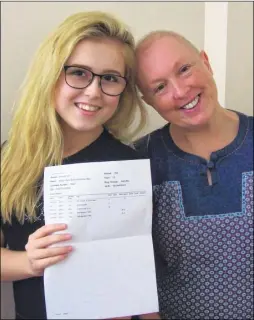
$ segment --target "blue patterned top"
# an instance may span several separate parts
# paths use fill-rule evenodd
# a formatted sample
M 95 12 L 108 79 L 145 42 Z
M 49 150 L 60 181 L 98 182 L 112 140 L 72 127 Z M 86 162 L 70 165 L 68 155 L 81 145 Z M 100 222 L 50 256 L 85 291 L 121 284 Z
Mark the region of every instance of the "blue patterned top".
M 154 204 L 153 233 L 160 308 L 160 315 L 164 319 L 253 319 L 253 118 L 242 114 L 238 113 L 240 120 L 238 133 L 234 141 L 224 148 L 212 153 L 209 163 L 200 157 L 183 152 L 174 143 L 169 133 L 169 124 L 143 138 L 136 144 L 136 148 L 146 154 L 151 160 L 152 175 L 154 187 Z M 207 174 L 207 169 L 211 171 L 212 185 L 208 185 Z

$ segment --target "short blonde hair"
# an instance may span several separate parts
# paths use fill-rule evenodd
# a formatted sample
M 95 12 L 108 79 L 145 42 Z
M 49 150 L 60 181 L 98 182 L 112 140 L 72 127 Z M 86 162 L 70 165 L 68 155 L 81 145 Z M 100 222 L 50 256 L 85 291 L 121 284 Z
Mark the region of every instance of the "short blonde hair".
M 75 14 L 69 17 L 42 43 L 37 52 L 22 87 L 22 92 L 13 121 L 8 140 L 2 149 L 1 176 L 2 180 L 1 187 L 1 213 L 4 221 L 10 222 L 13 211 L 20 222 L 24 221 L 25 214 L 32 220 L 36 215 L 35 209 L 38 202 L 38 191 L 40 187 L 38 183 L 42 177 L 45 166 L 61 164 L 63 159 L 63 136 L 54 105 L 54 95 L 56 84 L 65 63 L 77 44 L 85 38 L 112 38 L 123 44 L 126 67 L 127 86 L 120 98 L 118 109 L 113 116 L 105 125 L 113 135 L 121 140 L 130 138 L 144 125 L 146 117 L 145 109 L 138 95 L 134 81 L 135 73 L 134 38 L 125 25 L 109 14 L 97 12 L 84 12 Z M 136 127 L 131 133 L 130 127 L 135 119 Z M 140 122 L 136 122 L 136 114 L 138 110 Z

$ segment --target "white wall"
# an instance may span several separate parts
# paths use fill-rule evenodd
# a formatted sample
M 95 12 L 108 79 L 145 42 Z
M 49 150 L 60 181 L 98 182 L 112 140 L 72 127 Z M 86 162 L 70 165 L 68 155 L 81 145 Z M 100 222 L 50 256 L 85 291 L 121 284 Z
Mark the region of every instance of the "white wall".
M 204 49 L 207 53 L 214 73 L 214 78 L 219 89 L 218 92 L 218 99 L 221 105 L 225 107 L 225 85 L 226 73 L 227 33 L 228 2 L 219 3 L 215 2 L 207 2 L 205 6 L 205 38 Z M 214 22 L 216 17 L 216 23 Z
M 234 3 L 229 3 L 228 8 L 228 30 L 227 53 L 227 63 L 226 86 L 226 107 L 230 109 L 234 109 L 253 116 L 253 2 L 236 2 Z
M 253 20 L 251 4 L 239 3 L 231 3 L 226 7 L 224 3 L 180 2 L 84 2 L 4 2 L 2 6 L 1 19 L 2 17 L 1 88 L 1 142 L 7 139 L 7 133 L 10 127 L 12 106 L 33 54 L 44 37 L 58 24 L 66 17 L 71 14 L 80 11 L 102 10 L 115 14 L 129 25 L 137 40 L 144 34 L 155 29 L 170 29 L 181 33 L 194 43 L 200 49 L 205 48 L 210 56 L 216 79 L 219 85 L 219 95 L 221 102 L 226 101 L 226 107 L 253 114 L 253 58 Z M 9 283 L 0 286 L 2 290 L 1 301 L 1 318 L 10 319 L 13 315 L 13 303 Z M 153 111 L 149 108 L 150 121 L 147 131 L 151 131 L 165 122 Z

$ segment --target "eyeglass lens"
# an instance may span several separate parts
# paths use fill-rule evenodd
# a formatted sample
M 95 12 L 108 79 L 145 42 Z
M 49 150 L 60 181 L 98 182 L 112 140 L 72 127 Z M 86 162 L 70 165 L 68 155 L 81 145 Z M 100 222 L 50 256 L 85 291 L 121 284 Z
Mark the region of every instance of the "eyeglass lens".
M 68 66 L 65 70 L 65 78 L 68 85 L 74 88 L 81 89 L 86 87 L 93 81 L 94 73 L 84 68 L 73 66 Z M 100 81 L 101 89 L 105 94 L 112 95 L 120 95 L 124 91 L 126 84 L 125 78 L 119 76 L 114 74 L 104 74 L 100 76 Z

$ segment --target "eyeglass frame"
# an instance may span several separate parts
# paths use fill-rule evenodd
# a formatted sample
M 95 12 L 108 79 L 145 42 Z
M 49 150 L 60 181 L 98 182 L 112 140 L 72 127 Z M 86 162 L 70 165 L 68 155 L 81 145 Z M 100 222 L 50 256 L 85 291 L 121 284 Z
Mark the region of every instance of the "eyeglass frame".
M 97 74 L 90 70 L 86 68 L 78 66 L 72 65 L 66 65 L 64 66 L 65 76 L 65 80 L 66 84 L 72 88 L 77 89 L 84 89 L 88 87 L 93 81 L 95 76 L 98 76 L 99 78 L 99 86 L 102 92 L 107 95 L 110 96 L 119 96 L 123 93 L 126 88 L 128 81 L 125 77 L 111 73 L 101 74 Z M 78 68 L 83 69 L 91 73 L 92 75 L 91 81 L 89 82 L 87 86 L 80 88 L 74 87 L 70 85 L 67 81 L 66 76 L 66 72 L 70 67 L 74 67 Z M 103 76 L 107 76 L 109 75 L 116 76 L 121 78 L 125 80 L 125 85 L 121 93 L 120 94 L 112 95 L 104 92 L 101 85 L 101 80 Z

